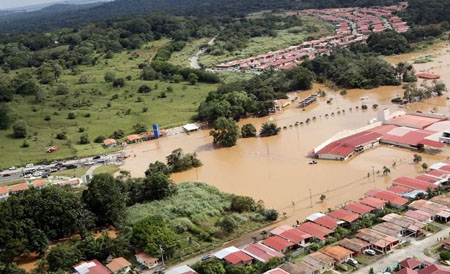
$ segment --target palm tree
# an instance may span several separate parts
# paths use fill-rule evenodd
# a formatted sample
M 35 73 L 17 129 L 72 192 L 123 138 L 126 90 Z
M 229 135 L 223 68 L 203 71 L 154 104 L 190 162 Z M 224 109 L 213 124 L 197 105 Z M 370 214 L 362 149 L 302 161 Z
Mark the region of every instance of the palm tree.
M 383 175 L 386 176 L 392 171 L 388 168 L 389 167 L 384 166 L 383 167 Z

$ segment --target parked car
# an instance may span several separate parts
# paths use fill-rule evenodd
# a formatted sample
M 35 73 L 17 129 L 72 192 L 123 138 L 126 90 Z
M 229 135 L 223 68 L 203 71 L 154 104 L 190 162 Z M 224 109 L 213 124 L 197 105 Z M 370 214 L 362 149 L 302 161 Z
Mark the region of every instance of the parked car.
M 7 173 L 2 175 L 4 176 L 2 177 L 8 177 L 12 175 Z
M 99 155 L 94 156 L 92 159 L 95 160 L 99 159 L 102 157 Z
M 68 164 L 64 166 L 67 168 L 65 169 L 76 169 L 77 167 L 77 165 L 72 164 Z
M 352 266 L 357 266 L 358 264 L 358 263 L 355 259 L 351 258 L 350 257 L 347 261 L 348 264 Z
M 50 168 L 48 171 L 51 173 L 56 172 L 60 169 L 56 167 L 52 167 L 54 168 Z
M 211 258 L 211 255 L 210 254 L 203 256 L 201 259 L 201 261 L 206 261 Z
M 33 176 L 29 173 L 27 174 L 26 174 L 22 177 L 26 178 L 30 178 Z
M 90 166 L 95 164 L 95 162 L 93 161 L 87 161 L 87 163 L 86 161 L 84 165 L 86 166 Z
M 376 255 L 376 252 L 374 250 L 368 249 L 363 252 L 366 254 L 372 256 Z
M 49 173 L 43 173 L 41 177 L 42 178 L 48 178 L 49 177 Z
M 14 170 L 18 169 L 14 166 L 13 166 L 8 169 L 9 170 Z
M 34 172 L 33 175 L 32 173 L 33 177 L 38 177 L 42 176 L 43 173 L 39 171 Z
M 30 163 L 26 165 L 25 168 L 30 168 L 34 166 L 32 163 Z

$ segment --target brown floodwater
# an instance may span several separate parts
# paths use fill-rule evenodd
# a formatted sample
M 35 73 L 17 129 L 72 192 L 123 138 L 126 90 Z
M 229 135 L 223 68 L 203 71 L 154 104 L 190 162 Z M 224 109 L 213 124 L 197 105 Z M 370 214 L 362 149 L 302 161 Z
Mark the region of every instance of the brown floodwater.
M 385 188 L 390 185 L 391 179 L 403 175 L 415 176 L 422 171 L 420 167 L 412 164 L 413 151 L 386 146 L 380 146 L 343 162 L 324 160 L 318 160 L 318 165 L 309 165 L 308 152 L 340 131 L 354 129 L 367 125 L 370 119 L 375 118 L 377 110 L 372 109 L 372 104 L 379 104 L 378 109 L 389 108 L 393 111 L 419 111 L 428 112 L 433 110 L 450 116 L 450 105 L 446 96 L 408 105 L 407 109 L 390 103 L 391 98 L 403 94 L 401 87 L 381 87 L 371 90 L 349 89 L 347 95 L 341 96 L 322 85 L 316 84 L 312 90 L 298 93 L 297 96 L 302 99 L 321 88 L 327 92 L 327 97 L 321 99 L 304 109 L 298 108 L 297 102 L 280 112 L 269 117 L 244 119 L 238 124 L 252 123 L 258 128 L 265 122 L 273 121 L 281 127 L 288 127 L 275 137 L 239 139 L 236 146 L 229 148 L 214 148 L 208 130 L 202 130 L 188 135 L 181 134 L 130 146 L 126 150 L 132 157 L 128 159 L 122 169 L 130 171 L 133 176 L 143 176 L 148 164 L 157 160 L 164 161 L 166 156 L 174 149 L 181 148 L 186 152 L 196 152 L 203 163 L 203 167 L 171 175 L 174 182 L 193 181 L 200 181 L 216 186 L 223 191 L 252 197 L 256 200 L 263 200 L 266 206 L 286 213 L 287 222 L 293 223 L 296 219 L 301 220 L 310 213 L 334 208 L 350 200 L 358 200 L 368 190 L 374 187 Z M 441 74 L 449 88 L 450 59 L 447 55 L 450 48 L 447 44 L 441 43 L 424 51 L 386 58 L 390 62 L 408 61 L 416 57 L 432 53 L 437 56 L 432 63 L 414 65 L 417 71 L 427 71 Z M 430 164 L 448 158 L 450 150 L 447 146 L 439 155 L 423 155 L 424 161 Z M 396 165 L 389 176 L 378 175 L 367 178 L 368 173 L 372 174 L 372 166 L 376 172 L 384 166 L 392 167 L 394 161 Z M 354 109 L 361 104 L 361 98 L 365 96 L 369 97 L 363 101 L 369 106 L 368 110 Z M 315 121 L 296 127 L 294 122 L 303 122 L 316 116 Z M 319 198 L 322 193 L 327 196 L 322 204 Z M 326 99 L 333 97 L 333 104 L 327 104 Z

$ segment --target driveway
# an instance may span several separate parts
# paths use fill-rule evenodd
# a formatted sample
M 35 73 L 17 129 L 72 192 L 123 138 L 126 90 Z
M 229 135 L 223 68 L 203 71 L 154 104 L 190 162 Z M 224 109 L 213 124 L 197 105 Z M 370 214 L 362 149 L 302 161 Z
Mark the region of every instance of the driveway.
M 372 264 L 364 267 L 354 273 L 368 274 L 372 267 L 375 273 L 385 269 L 390 266 L 408 257 L 415 257 L 421 261 L 436 262 L 436 259 L 429 257 L 424 254 L 424 250 L 433 246 L 437 243 L 439 238 L 444 238 L 449 236 L 450 232 L 450 227 L 447 227 L 437 233 L 433 234 L 422 240 L 417 241 L 413 239 L 410 244 L 406 247 L 400 249 L 396 249 L 391 253 Z

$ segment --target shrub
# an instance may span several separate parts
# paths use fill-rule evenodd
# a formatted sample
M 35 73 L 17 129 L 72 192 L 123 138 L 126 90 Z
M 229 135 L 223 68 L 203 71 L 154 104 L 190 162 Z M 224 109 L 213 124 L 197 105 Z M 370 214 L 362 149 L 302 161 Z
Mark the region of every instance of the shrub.
M 255 202 L 253 198 L 244 196 L 234 196 L 231 203 L 230 209 L 233 211 L 241 213 L 243 212 L 247 212 L 254 211 L 255 207 Z
M 60 140 L 64 140 L 68 138 L 67 137 L 65 133 L 61 132 L 62 133 L 57 133 L 56 135 L 56 139 Z
M 104 80 L 107 82 L 113 82 L 115 79 L 115 74 L 112 72 L 107 72 L 104 77 Z
M 103 135 L 99 135 L 101 136 L 97 136 L 94 140 L 94 143 L 104 143 L 102 142 L 106 139 Z
M 87 118 L 91 117 L 91 114 L 89 113 L 87 113 L 83 115 L 86 119 Z
M 439 254 L 439 255 L 442 261 L 443 260 L 450 260 L 450 251 L 443 250 L 445 251 L 441 251 Z
M 151 89 L 148 85 L 143 85 L 139 87 L 138 92 L 139 93 L 150 93 Z
M 137 124 L 133 125 L 133 129 L 134 133 L 139 134 L 145 132 L 149 131 L 148 130 L 146 125 L 142 123 L 135 123 Z
M 30 145 L 28 141 L 26 140 L 24 140 L 21 146 L 23 148 L 28 148 Z
M 124 87 L 125 85 L 125 80 L 122 78 L 116 78 L 118 79 L 114 79 L 113 83 L 113 87 Z
M 255 129 L 254 125 L 249 123 L 242 126 L 241 130 L 241 134 L 243 138 L 255 137 L 257 132 L 256 127 Z
M 79 143 L 82 144 L 89 144 L 90 142 L 88 135 L 89 134 L 84 133 L 86 134 L 84 134 L 80 136 L 80 140 Z
M 68 119 L 75 119 L 76 118 L 76 114 L 73 112 L 69 112 L 67 118 Z
M 361 106 L 361 109 L 365 110 L 368 109 L 368 106 L 364 104 Z
M 282 128 L 277 127 L 277 125 L 273 123 L 264 123 L 261 128 L 260 133 L 259 135 L 262 137 L 266 137 L 270 136 L 277 135 L 281 129 Z
M 274 209 L 267 209 L 265 210 L 264 210 L 260 213 L 267 219 L 265 220 L 271 221 L 275 221 L 278 217 L 278 212 Z
M 216 223 L 216 226 L 220 228 L 223 232 L 230 233 L 232 233 L 238 226 L 237 222 L 230 216 L 225 216 Z
M 48 115 L 44 117 L 45 122 L 46 121 L 50 121 L 51 120 L 51 116 Z
M 16 138 L 25 138 L 27 135 L 27 128 L 26 124 L 22 121 L 20 121 L 14 125 L 13 128 L 13 137 Z
M 116 139 L 120 139 L 124 137 L 125 135 L 124 131 L 120 129 L 119 129 L 115 131 L 111 134 L 111 138 Z
M 84 133 L 85 129 L 84 127 L 80 127 L 78 130 L 78 132 L 82 133 L 83 131 Z

